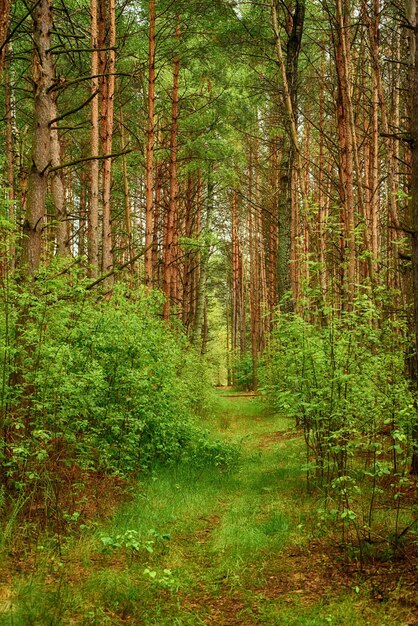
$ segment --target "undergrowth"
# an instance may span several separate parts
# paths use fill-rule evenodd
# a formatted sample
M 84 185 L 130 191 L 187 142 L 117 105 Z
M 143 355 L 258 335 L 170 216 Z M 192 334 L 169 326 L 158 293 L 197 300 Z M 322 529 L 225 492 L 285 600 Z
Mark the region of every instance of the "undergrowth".
M 284 315 L 278 319 L 263 371 L 263 385 L 268 398 L 276 410 L 294 420 L 295 426 L 303 431 L 305 443 L 305 461 L 303 465 L 307 477 L 308 487 L 317 490 L 323 500 L 320 514 L 323 524 L 340 528 L 339 540 L 347 547 L 349 555 L 363 562 L 370 558 L 397 558 L 403 554 L 405 545 L 416 542 L 417 501 L 414 492 L 416 480 L 410 473 L 412 455 L 417 444 L 414 438 L 417 420 L 415 401 L 405 370 L 409 344 L 408 336 L 402 323 L 382 314 L 365 292 L 353 304 L 353 309 L 340 315 L 331 315 L 323 325 L 305 320 L 298 315 Z
M 185 462 L 199 466 L 213 465 L 223 470 L 236 462 L 236 451 L 208 434 L 203 422 L 211 406 L 212 390 L 204 368 L 204 364 L 179 329 L 169 329 L 161 318 L 162 300 L 160 293 L 145 294 L 145 289 L 116 285 L 110 298 L 101 297 L 87 288 L 88 284 L 75 267 L 68 271 L 52 265 L 42 269 L 31 286 L 22 287 L 10 280 L 4 284 L 0 302 L 0 347 L 3 357 L 0 364 L 2 385 L 0 392 L 0 468 L 2 479 L 0 504 L 10 520 L 24 509 L 27 520 L 47 525 L 51 520 L 55 532 L 61 534 L 64 525 L 81 522 L 91 506 L 92 495 L 96 494 L 96 501 L 105 495 L 158 465 Z

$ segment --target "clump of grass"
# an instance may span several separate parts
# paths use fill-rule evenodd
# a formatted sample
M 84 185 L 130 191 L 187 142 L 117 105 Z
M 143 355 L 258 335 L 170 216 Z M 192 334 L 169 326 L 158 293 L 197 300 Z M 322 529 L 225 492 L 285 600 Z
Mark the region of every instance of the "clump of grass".
M 395 624 L 406 623 L 402 620 L 407 618 L 407 611 L 403 611 L 390 607 L 373 604 L 366 598 L 360 598 L 357 591 L 341 595 L 337 592 L 336 596 L 314 601 L 307 605 L 296 597 L 290 602 L 284 603 L 279 600 L 274 603 L 263 597 L 257 598 L 258 606 L 257 623 L 267 624 L 271 626 L 350 626 L 364 624 L 370 626 L 391 626 Z
M 105 613 L 117 615 L 120 619 L 125 619 L 133 616 L 137 613 L 138 607 L 147 597 L 145 581 L 140 579 L 131 571 L 121 571 L 113 569 L 106 569 L 95 573 L 91 576 L 86 585 L 83 593 L 89 598 L 92 605 L 101 607 Z
M 262 529 L 264 534 L 268 537 L 284 537 L 288 535 L 289 529 L 289 520 L 282 512 L 278 511 L 273 511 L 262 525 Z
M 70 616 L 75 614 L 78 610 L 80 605 L 80 596 L 61 579 L 53 586 L 46 586 L 44 577 L 40 571 L 36 576 L 22 582 L 18 587 L 9 605 L 0 617 L 0 625 L 5 626 L 32 626 L 44 625 L 57 626 L 70 623 Z

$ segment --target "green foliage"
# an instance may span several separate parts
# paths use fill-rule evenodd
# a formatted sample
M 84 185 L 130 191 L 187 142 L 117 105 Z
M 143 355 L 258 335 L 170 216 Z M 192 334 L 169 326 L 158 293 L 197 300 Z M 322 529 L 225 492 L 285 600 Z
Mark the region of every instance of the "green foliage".
M 409 465 L 413 444 L 413 431 L 417 418 L 414 400 L 405 371 L 405 357 L 408 347 L 405 330 L 397 320 L 383 319 L 369 297 L 365 295 L 357 298 L 352 311 L 331 319 L 328 324 L 320 327 L 304 320 L 296 315 L 283 316 L 278 320 L 268 359 L 263 372 L 265 389 L 276 410 L 293 419 L 303 431 L 306 444 L 306 469 L 308 480 L 321 487 L 328 507 L 335 511 L 334 520 L 341 524 L 345 540 L 351 532 L 357 544 L 372 540 L 377 526 L 382 530 L 376 511 L 378 501 L 389 509 L 387 532 L 400 536 L 402 524 L 407 527 L 413 513 L 408 501 Z
M 146 295 L 143 290 L 134 291 L 118 284 L 108 303 L 85 289 L 86 285 L 77 268 L 63 273 L 63 267 L 51 267 L 41 270 L 32 293 L 11 284 L 0 303 L 4 313 L 0 327 L 0 343 L 4 357 L 2 361 L 2 409 L 4 440 L 0 453 L 0 460 L 8 488 L 23 490 L 45 489 L 48 483 L 64 481 L 74 463 L 81 471 L 128 476 L 161 463 L 187 462 L 210 463 L 224 467 L 234 460 L 235 453 L 225 445 L 209 438 L 195 418 L 203 418 L 211 403 L 211 389 L 204 372 L 204 365 L 180 332 L 169 330 L 159 315 L 162 303 L 159 292 Z
M 99 533 L 99 538 L 101 545 L 101 550 L 103 554 L 110 554 L 115 551 L 123 551 L 127 553 L 131 564 L 135 555 L 153 554 L 155 547 L 158 542 L 168 541 L 170 538 L 170 534 L 160 534 L 154 529 L 149 529 L 145 536 L 139 531 L 135 529 L 128 529 L 121 533 L 114 534 L 107 532 Z
M 234 383 L 237 388 L 242 389 L 248 390 L 252 388 L 253 382 L 253 363 L 251 354 L 247 353 L 242 355 L 237 356 L 234 362 L 233 371 L 233 377 Z

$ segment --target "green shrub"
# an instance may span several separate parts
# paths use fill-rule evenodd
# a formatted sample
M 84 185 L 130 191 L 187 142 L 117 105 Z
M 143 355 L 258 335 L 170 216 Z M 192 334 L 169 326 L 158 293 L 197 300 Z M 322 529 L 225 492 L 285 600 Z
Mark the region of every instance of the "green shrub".
M 219 454 L 226 459 L 231 455 L 224 445 L 211 442 L 197 422 L 208 411 L 212 392 L 200 359 L 179 330 L 170 330 L 161 318 L 162 299 L 159 293 L 146 294 L 142 289 L 130 290 L 125 286 L 116 286 L 109 302 L 84 289 L 86 284 L 76 270 L 63 276 L 53 267 L 43 270 L 36 283 L 36 292 L 22 291 L 12 284 L 0 304 L 5 314 L 0 325 L 0 343 L 5 357 L 2 362 L 2 398 L 4 437 L 0 461 L 6 477 L 7 486 L 21 489 L 53 479 L 62 479 L 74 463 L 82 470 L 127 476 L 155 465 L 186 460 L 200 463 L 203 455 L 207 461 L 220 465 Z
M 389 318 L 383 319 L 368 296 L 358 297 L 352 310 L 330 320 L 328 324 L 321 326 L 306 321 L 297 315 L 283 315 L 278 319 L 270 349 L 262 374 L 265 390 L 276 411 L 294 419 L 303 432 L 306 444 L 306 458 L 304 462 L 309 482 L 322 488 L 328 508 L 334 509 L 334 518 L 340 521 L 345 531 L 351 526 L 358 543 L 371 539 L 378 508 L 387 506 L 391 529 L 399 537 L 402 514 L 406 525 L 411 521 L 411 509 L 405 485 L 408 479 L 413 442 L 412 435 L 417 418 L 414 400 L 405 371 L 405 360 L 408 344 L 406 332 L 400 323 Z
M 251 354 L 247 353 L 236 357 L 234 361 L 233 370 L 233 378 L 234 384 L 237 388 L 246 390 L 250 390 L 253 385 L 253 363 Z

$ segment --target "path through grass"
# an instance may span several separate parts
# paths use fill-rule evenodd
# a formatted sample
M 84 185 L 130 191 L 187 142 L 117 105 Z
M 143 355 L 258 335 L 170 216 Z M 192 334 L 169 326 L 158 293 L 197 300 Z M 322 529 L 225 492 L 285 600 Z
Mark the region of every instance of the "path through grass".
M 60 554 L 40 544 L 30 573 L 15 573 L 0 593 L 1 625 L 118 625 L 126 624 L 174 626 L 271 624 L 275 625 L 320 626 L 324 624 L 371 625 L 413 624 L 408 607 L 403 611 L 389 603 L 384 606 L 370 600 L 370 585 L 355 584 L 342 565 L 324 550 L 312 534 L 316 504 L 304 494 L 302 439 L 285 419 L 267 414 L 260 399 L 248 396 L 228 397 L 228 393 L 220 393 L 217 410 L 210 427 L 242 448 L 242 460 L 238 469 L 228 473 L 214 469 L 196 470 L 186 466 L 159 470 L 141 484 L 138 493 L 129 505 L 123 505 L 107 525 L 86 530 L 78 540 L 72 539 L 61 546 Z

